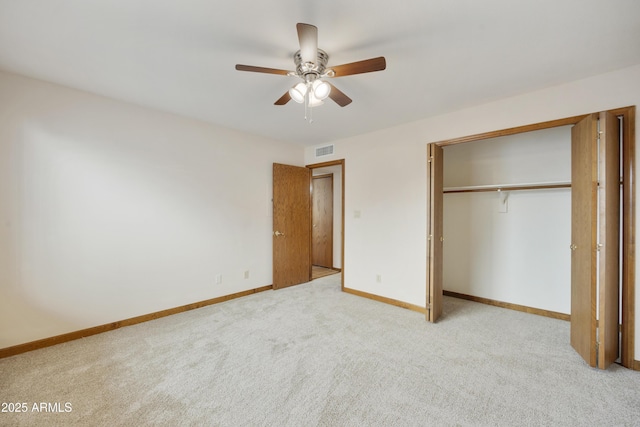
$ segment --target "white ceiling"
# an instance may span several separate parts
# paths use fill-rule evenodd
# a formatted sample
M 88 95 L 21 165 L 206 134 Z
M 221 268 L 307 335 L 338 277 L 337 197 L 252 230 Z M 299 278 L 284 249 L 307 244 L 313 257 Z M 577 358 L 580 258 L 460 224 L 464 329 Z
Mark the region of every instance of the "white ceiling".
M 0 69 L 163 110 L 279 140 L 314 145 L 562 83 L 640 63 L 640 0 L 433 0 L 327 0 L 315 1 L 291 0 L 0 0 Z M 385 71 L 332 79 L 332 83 L 353 99 L 353 103 L 343 109 L 330 100 L 313 110 L 314 124 L 304 122 L 304 106 L 292 102 L 280 107 L 272 104 L 297 81 L 291 77 L 235 71 L 235 63 L 293 70 L 292 54 L 299 48 L 295 25 L 300 21 L 319 27 L 319 47 L 330 54 L 329 66 L 385 55 L 388 67 Z

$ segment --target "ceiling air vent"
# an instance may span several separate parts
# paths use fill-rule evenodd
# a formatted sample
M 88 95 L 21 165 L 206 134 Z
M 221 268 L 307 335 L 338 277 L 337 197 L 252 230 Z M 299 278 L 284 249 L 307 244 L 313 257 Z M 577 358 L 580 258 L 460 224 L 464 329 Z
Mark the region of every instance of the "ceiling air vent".
M 331 155 L 334 153 L 334 146 L 333 144 L 325 146 L 319 147 L 318 146 L 315 150 L 315 157 L 321 157 Z

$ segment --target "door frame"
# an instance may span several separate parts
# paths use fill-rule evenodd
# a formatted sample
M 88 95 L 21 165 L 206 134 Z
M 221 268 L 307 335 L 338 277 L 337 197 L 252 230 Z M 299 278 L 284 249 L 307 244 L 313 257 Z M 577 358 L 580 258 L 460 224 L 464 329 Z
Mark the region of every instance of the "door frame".
M 316 199 L 316 184 L 315 180 L 324 179 L 329 179 L 330 181 L 331 195 L 330 193 L 331 201 L 331 206 L 330 229 L 329 239 L 330 243 L 329 247 L 330 259 L 330 264 L 327 268 L 334 269 L 334 253 L 333 249 L 334 241 L 334 199 L 333 195 L 334 189 L 334 173 L 328 173 L 320 175 L 313 175 L 313 172 L 311 177 L 312 187 L 311 185 L 312 190 L 311 199 L 312 203 L 311 213 L 312 228 L 311 249 L 311 264 L 312 266 L 320 264 L 314 264 L 314 238 L 313 238 L 316 226 L 315 225 L 316 221 L 314 219 L 315 205 L 313 203 Z
M 635 342 L 635 301 L 636 261 L 635 246 L 636 190 L 635 173 L 636 169 L 635 148 L 636 143 L 635 136 L 635 106 L 626 107 L 608 110 L 612 114 L 623 117 L 623 125 L 621 134 L 623 138 L 621 172 L 622 170 L 622 204 L 621 257 L 622 261 L 621 280 L 622 285 L 621 296 L 622 325 L 621 330 L 621 361 L 623 366 L 632 369 L 638 365 L 634 360 Z M 440 147 L 464 143 L 469 143 L 482 140 L 569 125 L 574 125 L 592 113 L 571 117 L 466 136 L 432 143 Z M 427 185 L 428 196 L 426 200 L 432 200 L 431 186 Z M 427 295 L 430 291 L 431 285 L 427 275 Z M 428 244 L 428 251 L 427 262 L 429 263 L 430 249 Z
M 345 250 L 344 252 L 345 244 L 345 162 L 345 159 L 336 160 L 306 165 L 307 168 L 312 169 L 316 169 L 334 166 L 341 166 L 341 196 L 342 200 L 341 213 L 341 251 L 340 255 L 341 259 L 341 288 L 344 292 Z M 311 230 L 309 237 L 311 243 Z

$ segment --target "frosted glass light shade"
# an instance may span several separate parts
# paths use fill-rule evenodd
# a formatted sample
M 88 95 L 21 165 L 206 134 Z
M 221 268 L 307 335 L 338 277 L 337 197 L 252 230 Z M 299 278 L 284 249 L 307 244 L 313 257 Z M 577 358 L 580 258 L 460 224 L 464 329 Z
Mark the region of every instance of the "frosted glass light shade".
M 327 98 L 331 90 L 331 86 L 327 82 L 320 80 L 314 80 L 312 87 L 314 96 L 319 100 L 323 100 Z
M 316 98 L 313 91 L 312 90 L 309 94 L 309 98 L 308 105 L 310 107 L 316 107 L 324 104 L 323 100 Z
M 294 101 L 298 103 L 303 103 L 305 99 L 305 95 L 307 91 L 307 87 L 306 84 L 301 82 L 297 84 L 289 90 L 289 94 Z

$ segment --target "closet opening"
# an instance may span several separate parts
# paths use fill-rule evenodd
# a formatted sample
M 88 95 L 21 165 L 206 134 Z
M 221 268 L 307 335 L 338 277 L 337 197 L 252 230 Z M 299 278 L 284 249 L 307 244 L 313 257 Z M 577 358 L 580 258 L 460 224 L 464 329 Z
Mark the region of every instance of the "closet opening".
M 491 304 L 556 318 L 568 320 L 571 309 L 571 256 L 567 248 L 571 238 L 571 126 L 563 126 L 538 131 L 488 139 L 474 143 L 460 144 L 444 147 L 443 212 L 443 233 L 445 240 L 443 247 L 443 291 L 445 295 Z
M 442 294 L 572 321 L 572 344 L 574 348 L 574 322 L 588 324 L 581 333 L 586 337 L 585 354 L 577 350 L 591 366 L 606 367 L 596 359 L 612 358 L 597 346 L 605 323 L 612 323 L 595 312 L 582 313 L 583 309 L 575 304 L 580 298 L 571 282 L 576 273 L 576 253 L 572 226 L 580 215 L 572 204 L 572 180 L 576 185 L 578 177 L 572 176 L 572 164 L 578 161 L 571 135 L 582 120 L 590 123 L 579 125 L 589 130 L 605 117 L 601 113 L 579 116 L 433 143 L 428 145 L 428 229 L 427 320 L 435 322 L 442 312 Z M 608 222 L 615 231 L 615 240 L 607 240 L 607 248 L 620 245 L 615 251 L 615 274 L 608 276 L 607 283 L 616 281 L 616 308 L 611 308 L 611 295 L 597 290 L 586 299 L 588 306 L 593 296 L 593 306 L 607 301 L 607 312 L 615 314 L 615 332 L 619 329 L 620 363 L 629 369 L 634 366 L 635 236 L 635 106 L 608 111 L 620 132 L 616 150 L 609 155 L 608 167 L 617 178 L 608 178 L 608 188 L 615 184 L 618 198 L 609 197 L 609 207 L 615 198 L 616 208 L 608 208 L 617 221 L 603 215 L 603 208 L 596 205 L 581 205 L 594 207 L 593 224 L 594 229 Z M 597 165 L 597 155 L 584 161 L 594 163 L 596 182 L 584 181 L 599 195 L 598 174 L 603 165 Z M 598 255 L 604 244 L 599 241 L 593 245 L 594 277 L 601 274 Z M 594 139 L 601 133 L 594 126 Z

